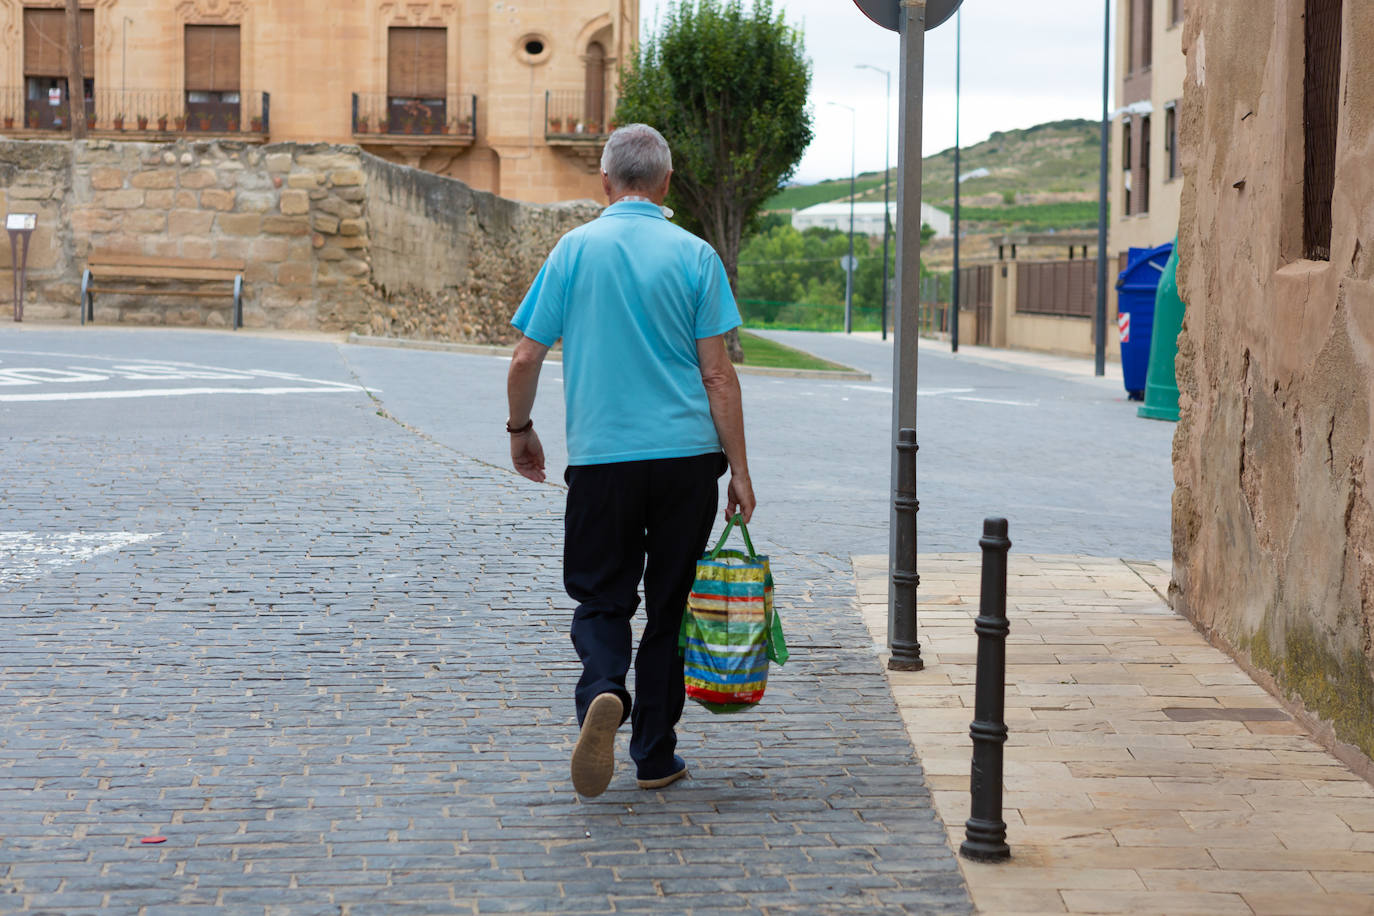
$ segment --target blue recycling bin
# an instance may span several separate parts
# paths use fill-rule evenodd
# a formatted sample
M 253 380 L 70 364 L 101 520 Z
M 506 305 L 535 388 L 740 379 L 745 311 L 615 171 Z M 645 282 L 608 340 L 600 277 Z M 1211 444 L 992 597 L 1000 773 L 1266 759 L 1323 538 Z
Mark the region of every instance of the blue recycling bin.
M 1171 242 L 1154 248 L 1129 248 L 1127 267 L 1119 274 L 1116 286 L 1118 293 L 1118 323 L 1121 334 L 1121 359 L 1124 385 L 1129 400 L 1143 401 L 1146 386 L 1157 288 L 1174 246 Z

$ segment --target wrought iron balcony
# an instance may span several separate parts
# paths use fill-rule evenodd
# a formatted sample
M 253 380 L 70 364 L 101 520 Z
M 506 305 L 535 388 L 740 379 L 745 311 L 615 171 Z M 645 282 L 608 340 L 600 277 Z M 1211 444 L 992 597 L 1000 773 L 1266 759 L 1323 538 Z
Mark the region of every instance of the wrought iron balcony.
M 603 145 L 606 138 L 615 126 L 612 113 L 603 96 L 581 91 L 550 90 L 545 93 L 545 139 L 552 144 L 576 143 L 598 145 Z
M 351 122 L 354 141 L 363 144 L 467 146 L 475 140 L 476 122 L 476 95 L 462 94 L 431 98 L 407 98 L 378 93 L 353 93 Z
M 206 92 L 171 90 L 95 90 L 85 100 L 89 136 L 108 139 L 159 140 L 185 134 L 200 137 L 232 138 L 260 142 L 267 140 L 270 134 L 270 93 Z M 70 134 L 71 122 L 66 96 L 32 87 L 28 89 L 0 89 L 0 134 L 16 137 Z

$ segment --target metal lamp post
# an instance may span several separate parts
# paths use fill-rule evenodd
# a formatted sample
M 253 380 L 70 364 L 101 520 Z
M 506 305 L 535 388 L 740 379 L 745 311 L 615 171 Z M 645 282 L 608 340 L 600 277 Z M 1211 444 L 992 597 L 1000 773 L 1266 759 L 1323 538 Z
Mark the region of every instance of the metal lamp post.
M 853 277 L 856 265 L 854 253 L 854 217 L 855 195 L 856 137 L 857 126 L 856 110 L 853 106 L 831 101 L 828 104 L 849 110 L 851 114 L 851 185 L 850 192 L 849 247 L 848 255 L 843 264 L 846 274 L 844 330 L 847 335 L 852 332 Z
M 952 224 L 953 228 L 953 255 L 951 327 L 951 352 L 957 352 L 959 346 L 960 278 L 960 127 L 961 77 L 961 10 L 956 13 L 956 70 L 954 170 L 954 196 Z
M 858 64 L 856 68 L 873 70 L 885 75 L 887 88 L 886 92 L 885 125 L 885 168 L 884 172 L 883 249 L 882 300 L 880 327 L 882 340 L 887 340 L 887 326 L 889 291 L 888 257 L 890 229 L 889 211 L 890 207 L 890 126 L 891 73 L 887 70 L 870 64 Z
M 1095 352 L 1095 376 L 1105 376 L 1107 242 L 1108 145 L 1109 141 L 1108 91 L 1109 87 L 1108 65 L 1110 49 L 1110 10 L 1112 0 L 1104 0 L 1104 49 L 1102 79 L 1102 120 L 1101 124 L 1097 261 L 1096 269 L 1097 281 L 1094 336 Z

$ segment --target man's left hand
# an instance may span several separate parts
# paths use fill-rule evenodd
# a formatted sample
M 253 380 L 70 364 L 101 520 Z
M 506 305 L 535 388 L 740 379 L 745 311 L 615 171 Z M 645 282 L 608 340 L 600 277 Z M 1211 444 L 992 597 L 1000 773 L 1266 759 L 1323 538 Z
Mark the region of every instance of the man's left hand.
M 511 454 L 514 467 L 523 476 L 535 482 L 544 482 L 546 478 L 545 469 L 545 456 L 537 433 L 532 428 L 525 432 L 511 436 Z

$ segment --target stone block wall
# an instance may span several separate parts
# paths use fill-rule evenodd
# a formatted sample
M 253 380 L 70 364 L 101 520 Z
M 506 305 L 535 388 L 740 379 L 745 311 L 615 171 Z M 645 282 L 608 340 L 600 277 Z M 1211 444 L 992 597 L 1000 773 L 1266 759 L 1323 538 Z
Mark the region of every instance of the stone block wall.
M 1340 754 L 1374 755 L 1374 255 L 1374 71 L 1359 53 L 1374 40 L 1374 5 L 1346 3 L 1329 259 L 1309 258 L 1304 247 L 1304 3 L 1300 0 L 1253 0 L 1244 4 L 1191 4 L 1184 37 L 1189 63 L 1181 121 L 1185 179 L 1180 230 L 1180 288 L 1187 307 L 1177 361 L 1181 416 L 1174 443 L 1174 604 L 1204 630 L 1320 721 L 1319 731 Z
M 367 322 L 367 331 L 376 335 L 506 344 L 517 336 L 509 321 L 550 249 L 562 234 L 595 217 L 601 208 L 591 201 L 541 206 L 527 205 L 474 190 L 457 181 L 415 169 L 402 168 L 375 157 L 363 157 L 367 212 L 372 227 L 371 276 L 380 296 Z
M 40 222 L 30 251 L 25 318 L 79 321 L 79 280 L 92 249 L 175 258 L 234 258 L 246 261 L 244 320 L 247 327 L 344 330 L 486 342 L 509 339 L 508 320 L 545 255 L 562 233 L 597 214 L 593 204 L 538 206 L 504 200 L 449 179 L 380 160 L 352 146 L 281 144 L 262 146 L 229 141 L 163 144 L 96 141 L 0 141 L 0 212 L 36 211 Z M 226 326 L 229 299 L 104 294 L 96 297 L 98 322 Z M 0 258 L 0 281 L 8 291 L 9 251 Z

